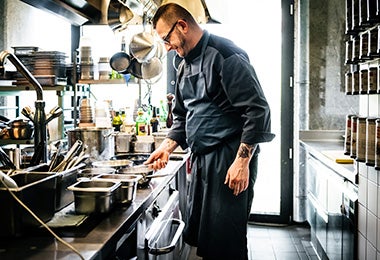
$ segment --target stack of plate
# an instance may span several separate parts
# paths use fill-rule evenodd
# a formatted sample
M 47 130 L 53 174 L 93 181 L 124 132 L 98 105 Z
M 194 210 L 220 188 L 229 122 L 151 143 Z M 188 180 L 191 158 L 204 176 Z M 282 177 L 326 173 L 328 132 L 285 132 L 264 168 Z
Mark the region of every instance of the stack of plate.
M 94 79 L 94 66 L 92 56 L 92 50 L 91 46 L 82 46 L 80 49 L 80 59 L 81 75 L 81 79 L 85 80 Z
M 65 60 L 66 58 L 66 54 L 62 52 L 56 51 L 39 51 L 35 53 L 34 73 L 33 74 L 40 83 L 42 85 L 52 86 L 57 84 L 59 80 L 61 82 L 66 82 L 66 64 Z
M 81 100 L 80 109 L 79 113 L 80 123 L 93 123 L 93 111 L 90 100 L 91 99 L 85 98 Z
M 57 85 L 58 82 L 65 85 L 67 83 L 66 68 L 66 54 L 62 52 L 56 51 L 38 51 L 38 47 L 28 47 L 33 49 L 26 51 L 25 46 L 21 53 L 21 51 L 15 47 L 15 51 L 16 55 L 25 66 L 33 75 L 40 84 L 44 86 L 52 86 Z M 21 74 L 16 77 L 17 81 L 17 85 L 29 85 L 30 83 Z

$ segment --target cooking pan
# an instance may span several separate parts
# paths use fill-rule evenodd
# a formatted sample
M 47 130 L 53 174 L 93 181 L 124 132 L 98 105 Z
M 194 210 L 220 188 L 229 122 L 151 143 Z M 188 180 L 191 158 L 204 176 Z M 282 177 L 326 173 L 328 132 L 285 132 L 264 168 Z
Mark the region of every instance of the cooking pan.
M 127 70 L 128 72 L 137 78 L 142 79 L 143 79 L 142 74 L 141 68 L 142 64 L 135 59 L 133 59 L 132 58 L 131 63 Z
M 110 60 L 110 64 L 111 68 L 119 73 L 124 74 L 128 74 L 128 67 L 130 66 L 131 62 L 131 58 L 127 53 L 123 52 L 117 52 L 112 56 Z
M 132 167 L 133 163 L 131 160 L 105 160 L 103 161 L 96 161 L 92 163 L 92 166 L 99 168 L 107 168 L 111 167 L 112 168 L 119 169 L 125 167 Z
M 150 182 L 151 178 L 161 177 L 165 177 L 171 174 L 153 174 L 154 172 L 150 165 L 137 165 L 139 166 L 134 166 L 117 170 L 117 174 L 137 175 L 143 176 L 142 177 L 138 182 L 138 184 L 142 187 L 144 187 Z

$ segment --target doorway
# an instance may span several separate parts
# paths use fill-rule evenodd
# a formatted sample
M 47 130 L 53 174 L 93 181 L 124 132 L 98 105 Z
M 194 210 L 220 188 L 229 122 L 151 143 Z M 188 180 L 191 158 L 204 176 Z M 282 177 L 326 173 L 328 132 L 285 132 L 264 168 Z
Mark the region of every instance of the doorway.
M 292 1 L 288 0 L 266 1 L 252 0 L 224 1 L 223 4 L 213 5 L 214 1 L 208 0 L 209 11 L 216 10 L 220 16 L 213 17 L 216 21 L 220 18 L 221 24 L 215 25 L 206 25 L 205 28 L 211 32 L 231 39 L 248 53 L 251 63 L 254 67 L 271 109 L 272 123 L 272 132 L 277 135 L 272 142 L 260 144 L 261 150 L 259 161 L 258 177 L 255 186 L 255 194 L 251 211 L 250 220 L 254 222 L 277 223 L 288 223 L 292 212 L 293 188 L 292 169 L 293 123 L 293 104 L 291 82 L 293 70 L 293 26 Z

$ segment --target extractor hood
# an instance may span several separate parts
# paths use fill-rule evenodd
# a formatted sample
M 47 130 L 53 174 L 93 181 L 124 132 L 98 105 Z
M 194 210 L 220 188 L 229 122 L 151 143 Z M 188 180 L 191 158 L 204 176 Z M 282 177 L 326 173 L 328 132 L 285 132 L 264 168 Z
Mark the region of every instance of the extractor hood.
M 189 10 L 194 16 L 199 23 L 213 23 L 218 22 L 211 18 L 210 14 L 206 5 L 205 0 L 20 0 L 35 7 L 58 15 L 64 18 L 72 24 L 79 26 L 87 24 L 96 25 L 101 25 L 109 24 L 111 20 L 113 24 L 112 28 L 123 29 L 127 23 L 137 24 L 152 18 L 157 9 L 160 5 L 172 2 L 178 3 Z M 120 25 L 115 27 L 115 22 L 119 21 Z M 130 12 L 134 13 L 132 19 L 129 14 Z

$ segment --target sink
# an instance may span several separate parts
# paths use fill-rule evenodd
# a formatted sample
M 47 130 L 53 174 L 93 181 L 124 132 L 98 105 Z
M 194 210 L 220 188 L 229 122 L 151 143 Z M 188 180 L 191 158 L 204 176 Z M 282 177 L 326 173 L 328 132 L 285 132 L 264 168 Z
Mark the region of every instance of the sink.
M 55 211 L 55 197 L 57 181 L 57 174 L 48 173 L 18 172 L 10 177 L 17 183 L 18 188 L 11 188 L 8 190 L 2 186 L 0 189 L 0 231 L 0 237 L 15 236 L 19 236 L 27 232 L 32 229 L 39 227 L 40 223 L 35 219 L 31 215 L 25 208 L 20 205 L 10 192 L 11 192 L 24 204 L 44 222 L 48 222 L 54 215 Z

